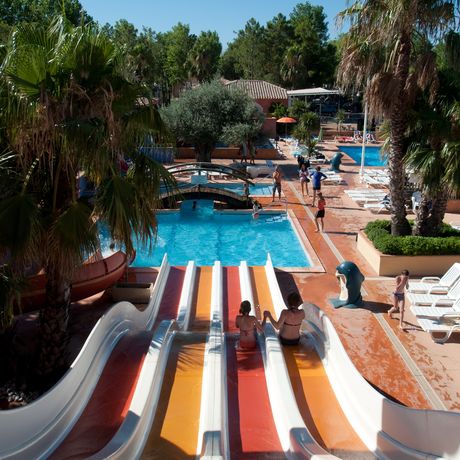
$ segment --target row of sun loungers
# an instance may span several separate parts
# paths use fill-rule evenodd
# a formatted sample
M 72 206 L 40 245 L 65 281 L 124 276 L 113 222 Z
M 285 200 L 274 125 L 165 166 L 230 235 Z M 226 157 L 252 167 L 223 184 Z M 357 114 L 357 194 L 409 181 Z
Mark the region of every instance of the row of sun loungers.
M 357 189 L 353 190 L 346 190 L 345 192 L 353 201 L 358 202 L 363 202 L 363 208 L 367 209 L 373 212 L 379 213 L 384 210 L 388 210 L 390 208 L 391 204 L 387 191 L 383 189 L 366 189 L 362 190 Z
M 452 333 L 460 330 L 460 263 L 455 263 L 444 275 L 442 278 L 432 277 L 424 277 L 420 282 L 414 283 L 410 283 L 408 289 L 409 291 L 408 296 L 411 303 L 411 311 L 415 316 L 421 328 L 430 334 L 434 341 L 438 343 L 444 343 L 449 339 Z

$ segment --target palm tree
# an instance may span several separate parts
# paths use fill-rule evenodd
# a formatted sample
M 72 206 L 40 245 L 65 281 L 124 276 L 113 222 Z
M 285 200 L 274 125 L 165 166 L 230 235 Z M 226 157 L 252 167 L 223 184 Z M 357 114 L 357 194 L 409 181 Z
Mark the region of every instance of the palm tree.
M 139 149 L 146 135 L 155 133 L 161 125 L 158 113 L 152 105 L 143 103 L 150 94 L 125 69 L 117 48 L 107 36 L 92 25 L 73 27 L 58 16 L 47 26 L 39 24 L 23 24 L 14 29 L 6 49 L 6 56 L 0 69 L 0 81 L 7 92 L 2 112 L 6 143 L 15 156 L 16 185 L 0 199 L 0 250 L 7 256 L 14 273 L 23 273 L 26 266 L 33 264 L 43 268 L 47 277 L 45 307 L 40 311 L 41 343 L 38 371 L 43 377 L 63 368 L 72 274 L 88 255 L 99 247 L 97 221 L 102 220 L 108 224 L 114 241 L 123 245 L 128 253 L 133 250 L 132 234 L 145 241 L 156 233 L 154 210 L 159 207 L 159 188 L 162 181 L 169 187 L 175 182 L 162 166 L 139 153 Z M 97 186 L 94 204 L 78 197 L 77 177 L 83 173 Z M 126 176 L 121 177 L 119 165 L 127 153 L 133 162 Z
M 309 157 L 312 153 L 318 141 L 312 139 L 312 134 L 314 130 L 318 130 L 320 127 L 320 121 L 318 116 L 315 112 L 307 112 L 301 115 L 300 119 L 297 125 L 293 131 L 293 135 L 297 138 L 302 142 L 306 144 Z
M 460 4 L 458 0 L 453 1 L 433 0 L 366 0 L 355 2 L 339 15 L 339 19 L 349 19 L 351 24 L 342 51 L 342 55 L 338 70 L 338 80 L 343 86 L 355 90 L 361 87 L 366 87 L 366 97 L 371 113 L 384 115 L 389 120 L 391 132 L 389 159 L 390 183 L 390 193 L 392 204 L 392 235 L 402 235 L 410 233 L 410 227 L 406 218 L 404 198 L 404 187 L 405 175 L 403 161 L 406 149 L 405 135 L 407 127 L 407 113 L 413 103 L 417 88 L 430 89 L 432 96 L 436 89 L 435 55 L 429 48 L 415 54 L 414 42 L 422 38 L 426 43 L 428 37 L 437 38 L 455 24 L 455 6 Z
M 449 196 L 458 194 L 460 190 L 460 106 L 458 102 L 460 98 L 460 72 L 450 67 L 439 72 L 440 87 L 435 102 L 430 105 L 426 98 L 421 97 L 417 102 L 416 109 L 409 120 L 409 127 L 408 138 L 411 142 L 405 160 L 406 164 L 415 171 L 419 186 L 422 191 L 422 197 L 416 217 L 413 233 L 420 236 L 436 235 L 440 233 Z

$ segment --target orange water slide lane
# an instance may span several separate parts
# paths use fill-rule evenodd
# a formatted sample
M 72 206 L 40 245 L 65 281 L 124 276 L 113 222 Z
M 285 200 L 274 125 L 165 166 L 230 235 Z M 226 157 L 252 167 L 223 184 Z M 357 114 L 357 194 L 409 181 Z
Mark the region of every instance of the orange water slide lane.
M 295 397 L 303 419 L 310 432 L 317 442 L 330 452 L 340 457 L 361 459 L 374 457 L 361 440 L 351 426 L 342 409 L 335 395 L 321 361 L 312 344 L 303 339 L 298 346 L 283 347 L 283 351 Z
M 227 380 L 229 439 L 231 459 L 284 459 L 285 457 L 281 447 L 272 414 L 265 377 L 262 357 L 259 349 L 251 351 L 241 351 L 237 349 L 238 334 L 226 334 L 227 358 Z M 227 317 L 226 322 L 228 332 L 238 331 L 234 325 L 235 317 L 238 313 L 241 296 L 238 271 L 228 266 L 224 271 L 224 311 Z M 254 291 L 254 300 L 259 299 Z M 265 298 L 260 292 L 260 300 Z
M 266 276 L 265 267 L 261 266 L 254 266 L 249 269 L 250 276 L 253 289 L 254 306 L 256 311 L 256 316 L 260 319 L 262 319 L 263 310 L 269 310 L 273 316 L 273 317 L 277 317 L 274 309 L 267 277 Z
M 153 335 L 152 330 L 128 335 L 122 338 L 113 350 L 109 359 L 106 364 L 94 391 L 87 405 L 79 419 L 59 447 L 55 450 L 50 458 L 54 460 L 61 459 L 81 459 L 89 457 L 103 448 L 115 434 L 127 414 L 142 366 Z M 164 319 L 173 319 L 177 314 L 179 297 L 185 273 L 185 268 L 171 268 L 159 313 Z
M 209 331 L 210 319 L 212 267 L 199 267 L 197 273 L 189 332 L 176 334 L 172 346 L 167 365 L 154 421 L 141 458 L 146 459 L 196 459 L 200 413 L 204 355 L 207 333 Z

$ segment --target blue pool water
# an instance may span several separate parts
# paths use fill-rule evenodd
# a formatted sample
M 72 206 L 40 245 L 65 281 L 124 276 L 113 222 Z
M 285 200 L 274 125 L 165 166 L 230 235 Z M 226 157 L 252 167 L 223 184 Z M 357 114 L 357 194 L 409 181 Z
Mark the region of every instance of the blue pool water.
M 152 253 L 150 255 L 147 247 L 142 247 L 139 242 L 136 248 L 136 257 L 133 264 L 134 267 L 159 266 L 165 253 L 168 252 L 168 259 L 171 265 L 184 266 L 191 260 L 195 260 L 198 266 L 213 265 L 217 259 L 225 266 L 238 266 L 243 259 L 250 265 L 264 265 L 269 252 L 274 265 L 280 267 L 309 267 L 310 263 L 286 215 L 282 213 L 261 215 L 258 219 L 253 219 L 251 214 L 239 212 L 215 212 L 210 205 L 202 200 L 198 200 L 196 210 L 191 209 L 192 201 L 184 202 L 181 211 L 157 214 L 158 234 Z M 101 228 L 101 242 L 103 251 L 109 249 L 110 237 L 106 229 Z
M 268 196 L 272 195 L 272 186 L 269 184 L 255 184 L 249 186 L 249 191 L 250 195 L 264 195 Z M 244 193 L 243 184 L 241 183 L 231 183 L 227 184 L 217 183 L 208 183 L 207 186 L 212 187 L 223 188 L 230 191 L 237 193 L 242 194 Z
M 387 166 L 387 157 L 382 158 L 380 152 L 380 147 L 365 146 L 365 157 L 364 166 Z M 361 164 L 361 160 L 362 146 L 340 146 L 340 150 L 350 156 L 357 164 Z

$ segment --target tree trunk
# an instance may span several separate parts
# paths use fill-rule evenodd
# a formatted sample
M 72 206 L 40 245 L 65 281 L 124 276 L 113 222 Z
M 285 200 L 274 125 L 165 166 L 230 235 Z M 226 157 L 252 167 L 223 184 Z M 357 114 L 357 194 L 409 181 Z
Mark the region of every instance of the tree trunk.
M 406 213 L 404 196 L 405 172 L 403 161 L 405 153 L 405 133 L 407 125 L 405 101 L 406 97 L 404 88 L 408 77 L 409 67 L 409 61 L 411 49 L 410 37 L 403 33 L 400 39 L 399 57 L 395 71 L 395 76 L 398 80 L 400 89 L 399 96 L 393 105 L 390 116 L 391 130 L 391 140 L 389 158 L 390 189 L 391 207 L 391 232 L 393 236 L 398 236 L 410 234 L 411 229 L 406 217 Z
M 67 330 L 69 313 L 70 297 L 71 287 L 69 281 L 63 278 L 58 268 L 47 271 L 46 296 L 46 306 L 40 310 L 40 336 L 41 341 L 38 362 L 37 374 L 45 381 L 52 378 L 64 370 L 65 366 L 65 353 L 67 342 Z
M 416 213 L 416 220 L 413 229 L 413 236 L 428 236 L 430 233 L 430 197 L 425 193 L 423 193 L 419 207 Z
M 431 214 L 429 221 L 430 227 L 430 234 L 434 236 L 439 235 L 441 229 L 447 206 L 448 196 L 447 190 L 444 188 L 437 192 L 433 200 Z
M 214 148 L 214 145 L 204 144 L 196 144 L 195 146 L 196 160 L 198 162 L 211 162 L 211 154 Z

